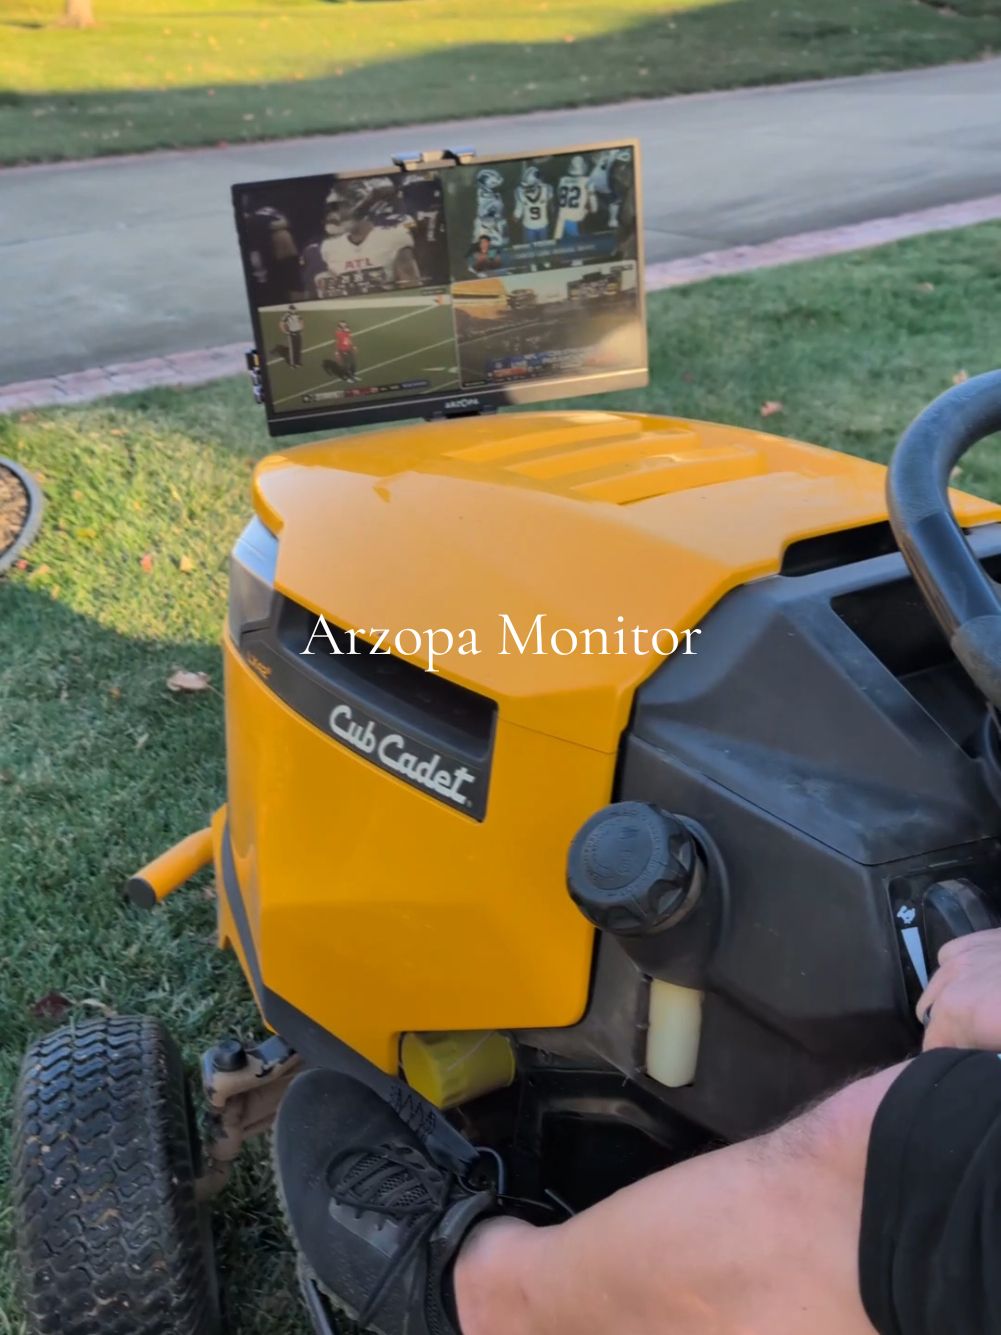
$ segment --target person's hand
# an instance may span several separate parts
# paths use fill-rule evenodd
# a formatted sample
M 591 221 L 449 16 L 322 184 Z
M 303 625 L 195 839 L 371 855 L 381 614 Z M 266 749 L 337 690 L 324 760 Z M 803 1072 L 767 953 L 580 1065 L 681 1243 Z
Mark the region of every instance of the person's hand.
M 1001 929 L 992 929 L 959 937 L 947 943 L 939 953 L 939 967 L 918 1002 L 917 1015 L 927 1026 L 923 1046 L 924 1050 L 946 1047 L 977 1049 L 1001 1053 Z

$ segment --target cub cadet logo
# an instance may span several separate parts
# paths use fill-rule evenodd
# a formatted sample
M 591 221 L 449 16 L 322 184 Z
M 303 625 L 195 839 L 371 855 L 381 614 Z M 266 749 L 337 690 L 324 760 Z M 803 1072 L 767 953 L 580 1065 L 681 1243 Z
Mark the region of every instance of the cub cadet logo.
M 264 679 L 266 680 L 272 675 L 272 668 L 263 662 L 254 653 L 250 652 L 246 655 L 247 664 Z
M 462 410 L 479 407 L 480 400 L 476 397 L 467 397 L 447 400 L 443 408 L 447 411 L 452 410 Z
M 442 765 L 440 755 L 436 753 L 423 760 L 407 749 L 407 739 L 397 731 L 380 737 L 374 721 L 370 719 L 364 725 L 354 720 L 351 707 L 345 703 L 331 709 L 328 726 L 334 735 L 365 756 L 373 756 L 380 765 L 438 796 L 446 798 L 459 806 L 471 806 L 471 799 L 460 790 L 475 779 L 475 774 L 462 764 L 453 770 Z

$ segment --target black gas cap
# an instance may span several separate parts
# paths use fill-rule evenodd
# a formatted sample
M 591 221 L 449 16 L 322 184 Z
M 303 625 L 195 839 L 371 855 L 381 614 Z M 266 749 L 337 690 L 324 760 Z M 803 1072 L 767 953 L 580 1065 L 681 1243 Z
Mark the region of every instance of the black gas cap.
M 570 895 L 586 917 L 601 930 L 624 936 L 648 935 L 672 926 L 686 916 L 698 899 L 705 874 L 695 839 L 685 825 L 676 817 L 651 804 L 629 801 L 609 805 L 591 816 L 575 836 L 569 850 L 567 878 Z

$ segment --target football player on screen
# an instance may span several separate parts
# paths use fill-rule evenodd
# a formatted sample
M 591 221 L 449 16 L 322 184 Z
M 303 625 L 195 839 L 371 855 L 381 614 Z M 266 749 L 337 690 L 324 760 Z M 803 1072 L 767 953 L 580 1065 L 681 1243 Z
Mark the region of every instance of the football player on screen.
M 597 208 L 605 211 L 607 228 L 614 230 L 618 227 L 621 200 L 620 195 L 622 174 L 618 168 L 624 152 L 626 162 L 632 157 L 628 150 L 604 150 L 596 156 L 588 181 L 591 192 Z
M 573 238 L 580 236 L 582 223 L 595 208 L 595 199 L 591 188 L 587 162 L 582 155 L 576 154 L 571 159 L 566 173 L 560 179 L 556 191 L 559 209 L 554 239 Z
M 404 176 L 400 190 L 401 207 L 410 220 L 417 264 L 424 281 L 429 284 L 447 284 L 449 278 L 443 207 L 443 193 L 440 181 L 430 174 L 412 173 Z
M 325 298 L 421 285 L 421 275 L 415 252 L 412 219 L 397 211 L 396 192 L 389 177 L 336 181 L 326 197 L 324 216 L 324 238 L 305 249 L 304 263 L 312 279 L 318 297 Z
M 306 294 L 298 249 L 287 217 L 275 207 L 265 205 L 244 211 L 243 215 L 249 265 L 256 289 L 257 302 L 262 305 L 278 304 L 282 302 L 302 300 Z
M 488 237 L 492 246 L 502 248 L 509 244 L 509 234 L 505 206 L 501 193 L 503 178 L 497 170 L 490 168 L 483 168 L 476 173 L 476 216 L 473 226 L 472 237 L 474 244 L 483 234 Z
M 534 163 L 524 165 L 521 182 L 516 188 L 514 218 L 521 223 L 523 241 L 530 243 L 547 240 L 550 208 L 554 192 L 552 186 L 543 181 L 539 168 Z
M 357 369 L 356 350 L 352 332 L 348 323 L 343 320 L 338 323 L 335 333 L 335 351 L 337 364 L 342 376 L 355 384 L 358 380 Z

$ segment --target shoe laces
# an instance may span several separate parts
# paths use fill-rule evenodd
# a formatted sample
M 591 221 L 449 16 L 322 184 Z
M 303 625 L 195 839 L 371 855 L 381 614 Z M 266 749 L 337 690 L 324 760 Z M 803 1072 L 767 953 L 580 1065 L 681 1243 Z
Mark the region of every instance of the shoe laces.
M 419 1247 L 429 1238 L 445 1212 L 454 1180 L 428 1161 L 417 1151 L 405 1145 L 384 1145 L 376 1148 L 350 1149 L 335 1157 L 327 1170 L 327 1181 L 334 1200 L 343 1207 L 355 1210 L 357 1214 L 370 1213 L 409 1228 L 409 1232 L 378 1278 L 357 1318 L 358 1326 L 366 1327 L 378 1311 L 394 1279 Z
M 398 1221 L 430 1211 L 436 1215 L 443 1209 L 448 1196 L 449 1180 L 439 1169 L 410 1147 L 385 1145 L 374 1149 L 369 1147 L 349 1150 L 336 1157 L 328 1167 L 327 1182 L 336 1201 L 347 1208 L 373 1213 Z

